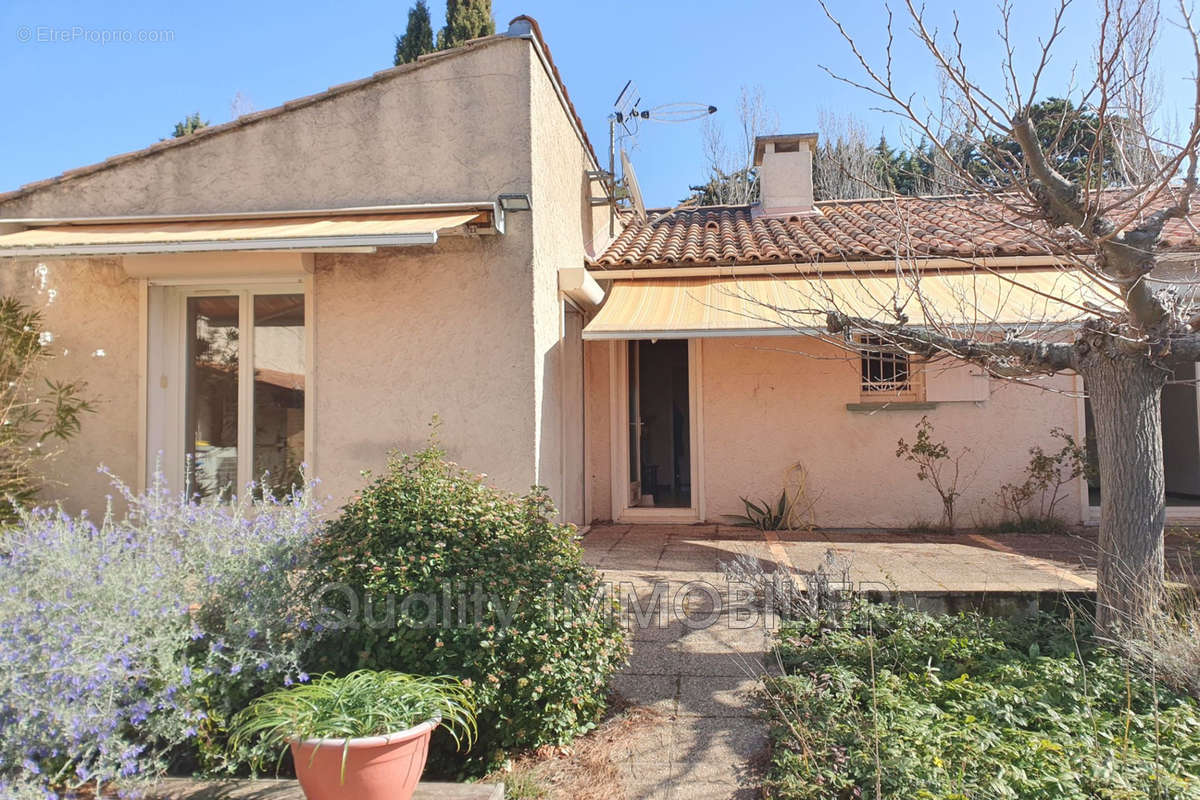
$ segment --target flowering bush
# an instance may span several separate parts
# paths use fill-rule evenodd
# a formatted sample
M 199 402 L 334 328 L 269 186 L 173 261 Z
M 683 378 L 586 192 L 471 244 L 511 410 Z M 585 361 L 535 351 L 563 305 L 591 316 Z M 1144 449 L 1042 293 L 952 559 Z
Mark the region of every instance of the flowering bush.
M 298 662 L 310 635 L 295 572 L 305 566 L 318 523 L 307 493 L 300 491 L 281 499 L 241 497 L 230 503 L 173 495 L 161 481 L 139 496 L 114 479 L 128 510 L 119 518 L 111 509 L 98 526 L 85 514 L 73 517 L 60 510 L 40 509 L 24 513 L 5 539 L 0 572 L 0 796 L 41 796 L 76 786 L 154 775 L 169 754 L 190 743 L 210 766 L 218 766 L 212 753 L 223 744 L 226 722 L 254 696 L 271 687 L 305 679 Z
M 325 583 L 318 593 L 338 627 L 322 644 L 325 666 L 340 670 L 366 668 L 458 676 L 475 689 L 479 735 L 467 769 L 486 767 L 512 749 L 563 743 L 593 725 L 604 706 L 610 675 L 624 662 L 627 652 L 623 631 L 610 602 L 598 599 L 599 576 L 582 562 L 573 527 L 554 523 L 551 501 L 541 489 L 521 498 L 492 488 L 483 479 L 447 462 L 435 446 L 417 454 L 393 458 L 386 471 L 345 508 L 319 543 L 319 579 Z

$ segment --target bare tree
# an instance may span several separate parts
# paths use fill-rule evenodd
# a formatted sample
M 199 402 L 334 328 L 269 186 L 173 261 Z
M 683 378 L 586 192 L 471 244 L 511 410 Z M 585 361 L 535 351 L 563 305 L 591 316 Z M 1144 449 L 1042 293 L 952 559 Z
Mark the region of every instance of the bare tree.
M 841 114 L 821 108 L 818 112 L 818 152 L 813 166 L 814 193 L 819 200 L 879 197 L 884 193 L 879 154 L 868 142 L 866 128 L 862 121 L 850 114 Z
M 239 90 L 230 101 L 230 105 L 231 119 L 235 120 L 242 116 L 255 112 L 258 109 L 252 99 L 246 94 Z
M 846 344 L 855 331 L 920 358 L 967 360 L 998 376 L 1031 383 L 1061 373 L 1081 375 L 1093 408 L 1102 485 L 1098 613 L 1099 625 L 1110 630 L 1149 619 L 1159 605 L 1164 577 L 1165 490 L 1160 393 L 1176 365 L 1200 359 L 1200 316 L 1193 286 L 1161 281 L 1168 265 L 1164 228 L 1175 242 L 1196 240 L 1189 216 L 1200 142 L 1200 41 L 1184 0 L 1174 14 L 1192 46 L 1196 101 L 1182 136 L 1168 142 L 1153 130 L 1148 102 L 1159 9 L 1155 0 L 1101 0 L 1101 21 L 1091 62 L 1071 75 L 1049 64 L 1063 36 L 1070 0 L 1058 0 L 1049 10 L 1049 30 L 1038 40 L 1031 69 L 1021 72 L 1010 25 L 1015 10 L 1008 0 L 999 7 L 999 35 L 1005 52 L 996 88 L 974 71 L 956 21 L 950 33 L 939 35 L 922 5 L 903 0 L 903 23 L 945 82 L 945 108 L 931 108 L 900 83 L 893 65 L 894 19 L 887 9 L 887 45 L 877 60 L 868 55 L 825 0 L 821 5 L 862 69 L 859 77 L 829 74 L 868 93 L 930 143 L 964 195 L 922 200 L 922 214 L 939 204 L 949 219 L 963 219 L 964 240 L 978 245 L 934 263 L 925 240 L 912 232 L 919 221 L 907 219 L 912 200 L 894 200 L 894 218 L 900 232 L 894 245 L 894 289 L 884 298 L 861 277 L 855 304 L 828 278 L 812 281 L 811 297 L 788 308 L 772 307 L 769 312 L 807 330 L 817 315 L 831 339 Z M 1000 271 L 988 257 L 990 242 L 1007 236 L 1047 266 Z M 1025 308 L 1017 325 L 1000 313 L 1019 297 Z M 1064 99 L 1034 121 L 1032 109 L 1049 96 Z M 1004 299 L 979 293 L 982 283 L 1006 286 Z M 839 265 L 843 274 L 854 274 L 853 261 Z M 864 312 L 864 295 L 875 305 Z
M 1157 170 L 1156 153 L 1160 149 L 1158 142 L 1166 136 L 1161 128 L 1159 119 L 1162 101 L 1162 74 L 1152 68 L 1152 54 L 1158 42 L 1161 16 L 1158 6 L 1154 5 L 1127 20 L 1126 43 L 1120 54 L 1121 72 L 1126 78 L 1116 94 L 1110 132 L 1113 140 L 1116 166 L 1122 183 L 1135 185 L 1153 179 Z
M 702 205 L 745 205 L 758 201 L 759 187 L 753 163 L 755 137 L 776 131 L 779 119 L 766 103 L 761 87 L 742 87 L 739 94 L 737 141 L 731 145 L 727 140 L 724 127 L 712 117 L 705 117 L 703 147 L 708 176 L 704 184 L 690 187 L 696 200 Z

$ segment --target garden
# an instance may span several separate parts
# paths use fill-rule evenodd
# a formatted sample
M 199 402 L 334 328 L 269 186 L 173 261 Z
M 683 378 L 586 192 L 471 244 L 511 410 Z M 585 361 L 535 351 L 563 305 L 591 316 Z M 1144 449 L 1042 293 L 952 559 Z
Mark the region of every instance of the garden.
M 234 496 L 201 496 L 157 479 L 139 492 L 109 473 L 113 494 L 103 514 L 71 514 L 41 499 L 41 465 L 77 432 L 91 408 L 83 385 L 39 380 L 46 349 L 38 315 L 14 302 L 0 304 L 0 402 L 8 424 L 0 428 L 0 491 L 15 501 L 0 533 L 0 797 L 18 799 L 135 795 L 163 776 L 297 776 L 308 798 L 406 798 L 421 775 L 472 781 L 517 764 L 516 777 L 610 769 L 609 746 L 645 721 L 636 709 L 610 717 L 599 735 L 579 742 L 572 764 L 566 746 L 596 728 L 606 715 L 610 680 L 630 654 L 619 614 L 584 556 L 574 527 L 560 524 L 544 490 L 514 496 L 448 460 L 435 441 L 418 453 L 394 455 L 342 509 L 323 509 L 317 481 L 281 490 L 268 476 Z M 776 633 L 781 675 L 765 678 L 761 698 L 772 742 L 762 790 L 777 798 L 1200 798 L 1200 713 L 1196 639 L 1200 615 L 1190 594 L 1158 626 L 1115 640 L 1096 634 L 1084 609 L 1014 621 L 976 615 L 940 616 L 838 596 L 839 581 L 821 567 L 799 586 L 780 587 L 751 559 L 734 562 L 730 575 L 774 595 L 772 605 L 791 618 Z M 1059 451 L 1033 450 L 1026 480 L 1001 487 L 1018 522 L 1051 518 L 1062 486 L 1084 472 L 1082 449 L 1063 434 Z M 956 490 L 947 448 L 922 419 L 912 443 L 900 442 L 897 457 L 913 462 L 939 493 L 951 521 Z M 783 501 L 748 507 L 744 525 L 788 516 Z M 550 750 L 564 758 L 529 760 Z
M 1200 704 L 1183 690 L 1159 679 L 1151 665 L 1124 657 L 1120 648 L 1101 645 L 1084 615 L 1040 616 L 1030 620 L 1008 621 L 976 615 L 935 616 L 898 606 L 853 604 L 844 613 L 788 622 L 778 633 L 778 652 L 784 675 L 767 680 L 763 695 L 771 727 L 772 753 L 764 786 L 770 796 L 790 800 L 840 798 L 1112 798 L 1200 798 Z
M 609 602 L 597 596 L 598 575 L 583 564 L 574 528 L 553 522 L 554 510 L 542 491 L 519 497 L 493 489 L 431 448 L 394 459 L 343 510 L 323 515 L 315 484 L 279 494 L 255 485 L 231 501 L 190 496 L 158 481 L 139 494 L 112 477 L 114 498 L 103 516 L 71 515 L 53 507 L 18 508 L 0 543 L 0 794 L 9 798 L 91 796 L 112 791 L 134 792 L 163 775 L 223 776 L 298 774 L 309 797 L 374 797 L 372 785 L 403 786 L 395 774 L 375 775 L 380 753 L 414 784 L 427 755 L 427 774 L 462 780 L 485 774 L 514 754 L 544 745 L 562 745 L 594 726 L 605 708 L 609 678 L 627 659 L 625 636 Z

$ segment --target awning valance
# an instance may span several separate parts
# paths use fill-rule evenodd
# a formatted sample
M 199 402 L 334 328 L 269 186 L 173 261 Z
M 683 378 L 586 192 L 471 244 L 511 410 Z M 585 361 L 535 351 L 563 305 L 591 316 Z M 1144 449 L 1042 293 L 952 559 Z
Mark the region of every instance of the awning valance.
M 0 257 L 43 257 L 190 252 L 278 250 L 315 250 L 354 247 L 385 247 L 436 243 L 438 232 L 470 223 L 488 223 L 487 213 L 469 209 L 434 213 L 410 213 L 301 216 L 261 218 L 183 220 L 90 223 L 81 221 L 65 224 L 41 225 L 0 235 Z
M 782 335 L 824 332 L 826 312 L 833 310 L 882 322 L 895 322 L 892 309 L 900 307 L 910 325 L 1004 327 L 1064 324 L 1085 317 L 1091 309 L 1113 307 L 1115 296 L 1110 289 L 1078 271 L 1025 269 L 1004 271 L 940 272 L 916 277 L 912 275 L 762 276 L 669 278 L 613 281 L 605 304 L 586 327 L 582 337 L 592 340 Z

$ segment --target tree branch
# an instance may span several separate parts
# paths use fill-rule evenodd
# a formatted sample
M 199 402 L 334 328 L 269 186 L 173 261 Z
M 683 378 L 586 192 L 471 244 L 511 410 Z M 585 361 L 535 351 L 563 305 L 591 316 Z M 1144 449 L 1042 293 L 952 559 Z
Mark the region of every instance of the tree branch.
M 1133 323 L 1144 332 L 1157 328 L 1168 318 L 1167 309 L 1144 279 L 1156 265 L 1153 250 L 1164 224 L 1170 219 L 1187 215 L 1187 192 L 1182 201 L 1169 208 L 1154 213 L 1138 228 L 1118 233 L 1115 225 L 1105 216 L 1090 217 L 1083 192 L 1078 185 L 1061 175 L 1047 161 L 1031 119 L 1027 115 L 1013 118 L 1012 135 L 1020 146 L 1033 179 L 1032 191 L 1042 205 L 1047 221 L 1056 226 L 1070 226 L 1091 240 L 1097 254 L 1097 268 L 1119 286 Z
M 874 334 L 879 334 L 899 344 L 916 355 L 931 358 L 937 356 L 948 355 L 972 362 L 1000 377 L 1041 372 L 1050 373 L 1076 369 L 1074 347 L 1069 343 L 1013 338 L 989 342 L 976 339 L 951 337 L 925 328 L 911 328 L 902 324 L 888 324 L 831 311 L 826 314 L 826 329 L 833 334 L 846 334 L 855 329 Z M 1200 349 L 1200 336 L 1196 336 L 1197 346 Z
M 1166 341 L 1169 349 L 1160 355 L 1165 362 L 1176 364 L 1200 361 L 1200 334 L 1182 334 L 1169 337 Z

